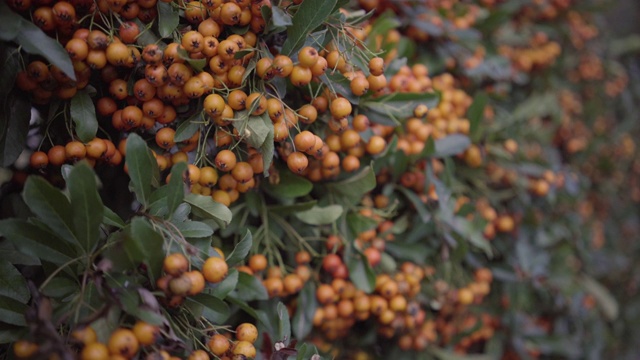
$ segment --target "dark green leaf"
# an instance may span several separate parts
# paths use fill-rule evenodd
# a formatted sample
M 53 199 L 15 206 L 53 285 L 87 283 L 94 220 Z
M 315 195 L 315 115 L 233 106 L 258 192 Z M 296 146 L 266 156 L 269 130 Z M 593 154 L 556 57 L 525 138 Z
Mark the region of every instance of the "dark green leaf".
M 201 125 L 200 120 L 201 122 L 201 113 L 198 112 L 193 116 L 188 119 L 184 120 L 178 127 L 175 134 L 174 140 L 176 143 L 184 141 L 190 139 L 199 129 Z
M 274 147 L 274 131 L 273 124 L 267 116 L 262 116 L 263 122 L 265 123 L 269 130 L 264 142 L 259 148 L 261 154 L 263 158 L 263 175 L 268 178 L 269 172 L 274 155 L 275 148 Z
M 274 185 L 271 184 L 267 181 L 263 182 L 266 190 L 277 197 L 280 198 L 284 197 L 289 198 L 304 196 L 310 193 L 313 188 L 313 184 L 305 178 L 294 174 L 286 168 L 281 168 L 280 175 L 280 180 L 278 184 Z
M 395 14 L 391 11 L 387 11 L 376 18 L 371 27 L 371 30 L 367 37 L 367 47 L 372 48 L 376 48 L 375 42 L 378 35 L 386 35 L 390 31 L 400 26 L 400 22 Z
M 134 217 L 131 221 L 129 232 L 124 238 L 124 249 L 130 260 L 135 264 L 142 263 L 146 264 L 148 272 L 152 277 L 152 283 L 160 276 L 162 268 L 162 264 L 165 254 L 163 248 L 164 241 L 162 235 L 151 226 L 148 221 L 141 217 Z
M 104 213 L 104 206 L 97 190 L 96 179 L 93 170 L 83 162 L 74 167 L 69 176 L 67 183 L 67 188 L 70 194 L 72 215 L 75 232 L 80 245 L 88 252 L 92 251 L 99 239 L 100 226 L 102 223 Z
M 24 304 L 26 304 L 30 298 L 30 295 L 25 278 L 9 261 L 9 259 L 2 259 L 0 262 L 0 295 L 5 296 L 18 301 Z
M 205 293 L 201 293 L 187 298 L 187 302 L 194 303 L 202 307 L 202 316 L 206 318 L 209 321 L 215 324 L 222 324 L 227 320 L 230 314 L 229 306 L 222 300 L 214 296 Z
M 197 238 L 208 237 L 213 234 L 213 229 L 205 223 L 197 221 L 190 221 L 188 220 L 184 222 L 179 222 L 175 224 L 176 227 L 181 233 L 185 238 Z
M 74 129 L 76 134 L 81 141 L 87 142 L 95 138 L 98 128 L 98 124 L 96 116 L 94 104 L 86 89 L 82 89 L 77 92 L 75 96 L 71 99 L 70 106 L 70 111 L 71 117 L 75 125 Z
M 15 264 L 21 265 L 34 266 L 41 265 L 40 259 L 21 252 L 15 247 L 11 241 L 0 241 L 0 259 L 8 259 L 10 263 Z M 2 229 L 0 229 L 0 234 L 2 233 Z
M 16 300 L 4 296 L 0 296 L 0 319 L 2 319 L 2 322 L 13 325 L 26 326 L 27 324 L 24 317 L 24 313 L 26 312 L 27 306 Z
M 273 6 L 271 7 L 272 15 L 272 19 L 271 17 L 272 22 L 275 27 L 284 27 L 291 26 L 292 24 L 292 20 L 291 16 L 278 6 Z
M 411 244 L 407 243 L 402 243 L 395 241 L 393 242 L 388 242 L 385 247 L 385 251 L 393 255 L 395 258 L 414 262 L 418 264 L 425 264 L 427 257 L 430 253 L 430 249 L 428 248 L 422 243 Z
M 105 205 L 103 211 L 103 218 L 102 222 L 108 225 L 114 226 L 121 229 L 125 226 L 124 222 L 118 215 Z
M 232 214 L 228 207 L 220 203 L 216 202 L 209 196 L 205 196 L 193 194 L 187 194 L 183 200 L 191 205 L 193 213 L 203 218 L 210 218 L 216 220 L 221 226 L 225 226 L 229 224 L 232 218 Z
M 160 36 L 164 38 L 169 37 L 177 27 L 179 22 L 179 8 L 172 3 L 158 1 L 157 5 L 158 11 L 158 28 Z
M 357 174 L 354 175 L 344 180 L 327 184 L 327 189 L 336 194 L 337 200 L 347 203 L 355 204 L 361 200 L 362 195 L 374 189 L 376 185 L 376 177 L 371 166 L 367 166 Z
M 353 104 L 359 104 L 359 97 L 355 96 L 351 90 L 350 85 L 350 80 L 345 77 L 345 76 L 338 72 L 331 72 L 329 71 L 319 77 L 322 82 L 330 89 L 336 93 L 341 95 L 347 99 Z
M 316 287 L 314 281 L 308 281 L 304 286 L 299 295 L 298 300 L 297 308 L 292 320 L 292 329 L 296 339 L 301 340 L 307 337 L 307 336 L 311 331 L 313 327 L 313 319 L 318 306 L 316 295 Z
M 137 199 L 145 208 L 148 207 L 151 194 L 153 180 L 159 178 L 157 163 L 153 155 L 147 146 L 146 142 L 138 134 L 131 133 L 127 139 L 126 144 L 126 162 L 133 189 Z
M 439 101 L 439 95 L 436 93 L 428 93 L 395 93 L 380 97 L 361 99 L 360 106 L 362 113 L 368 116 L 371 121 L 385 125 L 397 126 L 401 122 L 413 116 L 414 109 L 419 105 L 425 105 L 429 108 L 435 107 Z
M 470 127 L 469 132 L 471 139 L 477 140 L 479 135 L 480 125 L 484 114 L 484 110 L 486 106 L 488 101 L 488 97 L 486 93 L 480 91 L 474 98 L 473 102 L 469 108 L 467 112 L 467 117 L 470 123 Z
M 41 177 L 37 176 L 30 176 L 26 182 L 22 196 L 25 202 L 33 213 L 37 215 L 50 228 L 61 238 L 75 244 L 79 244 L 73 229 L 74 228 L 73 213 L 70 202 L 63 193 Z
M 220 299 L 224 299 L 229 293 L 235 289 L 238 283 L 239 277 L 239 272 L 235 268 L 231 268 L 228 273 L 224 280 L 219 283 L 215 284 L 207 284 L 207 288 L 206 292 Z
M 275 213 L 279 215 L 287 215 L 298 212 L 308 210 L 312 208 L 317 204 L 316 200 L 301 203 L 297 203 L 290 205 L 280 205 L 268 206 L 269 212 Z
M 281 53 L 289 55 L 296 51 L 303 45 L 305 40 L 312 31 L 323 23 L 330 15 L 337 0 L 306 0 L 300 4 L 296 13 L 293 17 L 293 25 L 287 29 L 287 39 L 283 45 Z
M 353 234 L 359 234 L 366 231 L 373 229 L 377 226 L 377 221 L 369 217 L 366 217 L 358 213 L 352 212 L 347 213 L 347 222 L 350 229 Z
M 233 122 L 233 126 L 237 129 L 239 133 L 247 137 L 247 141 L 253 148 L 259 148 L 264 144 L 273 128 L 273 126 L 270 120 L 269 121 L 270 127 L 264 119 L 265 116 L 268 118 L 268 115 L 255 116 L 248 116 L 244 111 L 236 113 L 236 117 L 241 118 L 246 117 L 248 120 Z
M 462 355 L 443 349 L 433 346 L 428 347 L 427 351 L 435 356 L 438 360 L 487 360 L 494 359 L 494 357 L 490 355 Z
M 299 212 L 295 214 L 297 218 L 305 223 L 312 225 L 325 225 L 334 223 L 343 213 L 343 206 L 335 204 L 337 205 L 331 205 L 324 207 L 315 206 L 311 209 Z
M 22 253 L 28 255 L 59 265 L 69 262 L 76 256 L 76 252 L 70 244 L 59 239 L 50 232 L 44 230 L 27 221 L 14 218 L 0 221 L 0 233 L 7 239 Z
M 435 157 L 447 157 L 459 154 L 463 152 L 471 145 L 471 141 L 466 135 L 458 134 L 454 134 L 435 140 L 435 153 L 432 155 Z
M 227 257 L 226 261 L 229 266 L 233 266 L 244 261 L 248 254 L 253 244 L 251 232 L 248 230 L 246 230 L 245 234 L 241 241 L 237 244 L 231 253 Z
M 23 50 L 31 54 L 40 55 L 47 59 L 51 64 L 56 66 L 62 70 L 71 80 L 76 80 L 75 74 L 71 60 L 67 52 L 61 44 L 61 43 L 48 36 L 39 28 L 31 22 L 24 19 L 19 15 L 12 12 L 6 5 L 3 1 L 0 5 L 0 12 L 6 12 L 13 13 L 11 17 L 11 23 L 19 21 L 19 30 L 15 37 L 14 41 L 22 46 Z
M 278 339 L 287 339 L 287 340 L 291 338 L 291 324 L 289 315 L 287 307 L 281 302 L 279 302 L 276 308 L 278 319 Z
M 239 272 L 238 283 L 233 296 L 243 301 L 264 300 L 268 300 L 269 297 L 266 289 L 258 278 L 243 272 Z
M 171 177 L 167 185 L 167 192 L 166 199 L 168 211 L 167 212 L 167 216 L 172 216 L 179 205 L 183 202 L 185 194 L 185 188 L 183 180 L 183 176 L 187 168 L 187 163 L 183 162 L 178 163 L 173 165 L 171 169 Z
M 607 288 L 591 277 L 587 275 L 582 275 L 577 279 L 582 287 L 595 298 L 597 304 L 606 318 L 610 321 L 615 320 L 619 314 L 619 307 L 618 302 L 611 292 Z
M 422 201 L 419 196 L 412 191 L 404 187 L 398 186 L 397 190 L 401 193 L 410 201 L 423 222 L 425 223 L 431 220 L 431 216 L 428 211 L 425 205 Z
M 370 294 L 374 290 L 376 276 L 368 262 L 367 257 L 365 256 L 351 245 L 350 246 L 351 249 L 350 254 L 345 254 L 346 264 L 349 271 L 349 277 L 356 287 Z
M 21 68 L 20 63 L 20 53 L 18 48 L 8 43 L 2 43 L 0 46 L 0 63 L 2 66 L 0 69 L 0 83 L 4 85 L 0 90 L 0 99 L 5 98 L 12 91 L 18 72 Z M 4 129 L 0 129 L 0 140 L 4 135 Z
M 49 281 L 44 288 L 41 289 L 41 291 L 44 295 L 55 298 L 63 298 L 73 293 L 80 291 L 79 284 L 76 282 L 66 277 L 58 276 Z
M 0 99 L 0 134 L 4 134 L 0 138 L 0 166 L 7 167 L 13 163 L 23 151 L 27 137 L 31 115 L 31 105 L 27 97 L 18 95 L 14 90 L 4 99 Z

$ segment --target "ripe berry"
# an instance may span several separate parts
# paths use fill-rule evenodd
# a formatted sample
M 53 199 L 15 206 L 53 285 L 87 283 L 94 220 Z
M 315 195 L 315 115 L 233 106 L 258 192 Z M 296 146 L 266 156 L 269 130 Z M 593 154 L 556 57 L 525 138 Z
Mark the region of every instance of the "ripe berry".
M 231 344 L 228 339 L 224 336 L 220 334 L 214 334 L 210 339 L 207 344 L 208 348 L 213 354 L 217 356 L 221 356 L 225 354 L 230 348 Z
M 297 174 L 302 174 L 307 167 L 309 163 L 307 157 L 302 152 L 296 151 L 289 155 L 287 159 L 287 165 L 291 171 Z
M 138 340 L 135 335 L 131 330 L 123 328 L 119 328 L 112 333 L 108 341 L 108 348 L 110 353 L 114 355 L 120 355 L 126 358 L 132 358 L 137 353 L 139 348 L 139 344 Z
M 227 172 L 232 170 L 236 165 L 236 155 L 232 151 L 224 149 L 218 152 L 216 156 L 214 161 L 216 166 L 220 171 Z
M 258 331 L 255 325 L 248 323 L 241 323 L 236 329 L 236 333 L 235 338 L 240 341 L 245 341 L 253 343 L 257 340 L 258 335 Z
M 317 63 L 319 56 L 318 51 L 312 47 L 308 46 L 301 49 L 298 54 L 298 58 L 300 65 L 304 67 L 309 68 L 313 67 Z
M 227 276 L 228 270 L 228 266 L 224 259 L 217 257 L 209 257 L 203 265 L 202 270 L 205 279 L 209 282 L 213 283 L 217 283 L 223 280 Z
M 155 343 L 160 333 L 159 327 L 150 324 L 140 320 L 137 321 L 132 330 L 139 343 L 144 346 L 147 346 Z

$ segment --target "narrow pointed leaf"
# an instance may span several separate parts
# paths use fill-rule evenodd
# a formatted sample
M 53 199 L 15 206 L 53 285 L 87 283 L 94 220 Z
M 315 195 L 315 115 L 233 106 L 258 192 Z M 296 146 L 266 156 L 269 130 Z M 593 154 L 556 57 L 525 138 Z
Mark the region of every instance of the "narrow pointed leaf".
M 75 232 L 81 246 L 88 252 L 92 251 L 99 239 L 100 226 L 103 220 L 104 206 L 98 192 L 94 173 L 86 164 L 82 163 L 73 168 L 68 179 L 67 184 L 71 200 L 71 207 Z

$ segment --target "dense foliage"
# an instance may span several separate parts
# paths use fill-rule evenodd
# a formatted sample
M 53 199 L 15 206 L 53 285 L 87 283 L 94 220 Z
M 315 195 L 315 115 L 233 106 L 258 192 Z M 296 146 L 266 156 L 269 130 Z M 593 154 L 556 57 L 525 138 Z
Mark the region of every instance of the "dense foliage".
M 10 0 L 0 3 L 0 160 L 2 167 L 0 248 L 0 356 L 5 358 L 92 359 L 289 359 L 528 359 L 533 358 L 596 359 L 612 353 L 618 358 L 634 358 L 640 320 L 638 253 L 640 162 L 636 145 L 638 87 L 628 86 L 637 75 L 637 38 L 614 39 L 601 24 L 602 1 L 542 0 L 404 0 L 68 0 Z

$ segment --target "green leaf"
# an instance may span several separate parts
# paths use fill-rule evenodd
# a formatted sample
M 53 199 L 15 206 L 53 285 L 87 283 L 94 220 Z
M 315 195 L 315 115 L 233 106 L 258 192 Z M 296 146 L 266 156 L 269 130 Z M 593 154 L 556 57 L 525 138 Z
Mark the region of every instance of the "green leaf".
M 291 338 L 291 324 L 289 315 L 287 307 L 281 302 L 279 302 L 276 308 L 278 319 L 278 339 L 287 339 L 287 340 Z
M 326 185 L 329 191 L 330 191 L 336 195 L 337 200 L 352 204 L 358 203 L 363 195 L 374 189 L 376 185 L 376 177 L 371 166 L 367 166 L 357 174 L 354 175 L 344 180 L 336 182 L 329 183 Z
M 179 10 L 177 6 L 174 7 L 172 3 L 158 1 L 157 5 L 158 15 L 158 30 L 161 37 L 166 38 L 170 36 L 177 27 L 179 22 Z
M 134 191 L 137 199 L 145 208 L 148 207 L 151 194 L 153 180 L 159 178 L 157 163 L 146 143 L 138 134 L 131 133 L 127 139 L 126 144 L 126 159 L 125 159 L 132 185 Z
M 27 306 L 16 300 L 4 296 L 0 296 L 0 319 L 2 319 L 2 322 L 13 325 L 26 326 L 27 324 L 25 320 L 24 315 L 27 309 Z
M 76 235 L 80 244 L 87 252 L 91 252 L 99 240 L 100 228 L 104 214 L 104 206 L 98 193 L 95 175 L 92 169 L 85 163 L 80 163 L 74 167 L 69 176 L 67 183 L 67 188 L 70 194 L 72 215 L 73 222 Z
M 219 283 L 215 284 L 208 283 L 207 286 L 206 292 L 220 299 L 224 299 L 231 292 L 235 289 L 238 283 L 239 279 L 239 272 L 235 268 L 231 268 L 228 273 L 224 280 Z
M 233 298 L 234 297 L 243 301 L 264 300 L 268 300 L 269 298 L 268 294 L 266 289 L 262 283 L 258 278 L 243 272 L 239 272 L 238 281 L 237 286 L 233 293 Z
M 495 358 L 491 355 L 462 355 L 440 348 L 434 346 L 430 346 L 426 350 L 440 360 L 490 360 Z
M 102 222 L 108 225 L 114 226 L 121 229 L 125 226 L 125 224 L 123 220 L 112 210 L 105 205 L 103 211 L 103 218 Z
M 612 321 L 619 317 L 619 306 L 617 301 L 610 291 L 596 280 L 588 275 L 584 274 L 578 278 L 578 281 L 583 288 L 595 298 L 598 305 L 607 320 Z
M 185 238 L 197 238 L 208 237 L 213 234 L 213 229 L 208 225 L 202 222 L 196 221 L 190 221 L 188 220 L 184 222 L 175 223 L 176 228 L 178 229 Z
M 252 247 L 253 244 L 251 232 L 247 229 L 244 236 L 240 242 L 236 245 L 231 253 L 227 257 L 226 261 L 229 266 L 233 266 L 244 261 Z
M 244 110 L 244 111 L 236 113 L 236 118 L 241 118 L 246 117 L 247 120 L 243 121 L 237 121 L 233 122 L 233 126 L 237 129 L 240 134 L 248 134 L 247 141 L 253 148 L 260 148 L 267 140 L 270 131 L 273 131 L 273 125 L 269 119 L 270 128 L 264 119 L 265 115 L 268 120 L 268 116 L 266 112 L 260 116 L 248 116 L 248 111 Z
M 271 164 L 273 160 L 275 148 L 274 147 L 274 129 L 273 124 L 268 117 L 263 114 L 262 118 L 269 130 L 264 142 L 259 148 L 261 154 L 263 158 L 263 175 L 267 178 L 269 175 L 269 171 Z
M 435 157 L 447 157 L 459 154 L 463 152 L 471 145 L 471 141 L 466 135 L 458 134 L 454 134 L 435 140 L 435 153 L 432 155 Z
M 27 137 L 31 115 L 31 104 L 26 96 L 19 96 L 16 91 L 12 91 L 6 98 L 0 98 L 0 135 L 0 166 L 7 167 L 15 162 L 18 157 L 23 151 Z
M 343 213 L 343 206 L 335 204 L 337 205 L 330 205 L 325 207 L 315 206 L 311 209 L 299 212 L 295 214 L 298 219 L 310 225 L 325 225 L 334 223 Z
M 428 248 L 422 243 L 417 244 L 401 242 L 397 241 L 387 242 L 385 247 L 385 251 L 393 255 L 397 259 L 411 261 L 418 264 L 424 264 L 430 252 L 429 248 Z
M 187 303 L 192 303 L 200 307 L 201 307 L 201 316 L 205 317 L 209 321 L 215 324 L 223 324 L 227 320 L 230 315 L 230 310 L 228 305 L 222 300 L 206 293 L 201 293 L 194 296 L 187 297 Z
M 201 125 L 198 121 L 200 121 L 201 113 L 198 112 L 193 116 L 183 121 L 178 127 L 175 134 L 174 139 L 176 143 L 184 141 L 189 139 L 197 132 Z
M 367 257 L 365 256 L 352 245 L 350 245 L 351 250 L 349 253 L 345 253 L 346 265 L 349 271 L 349 277 L 356 287 L 370 294 L 374 289 L 376 276 L 368 262 Z
M 377 47 L 375 42 L 378 35 L 385 35 L 390 31 L 400 26 L 400 22 L 397 17 L 393 12 L 389 10 L 378 16 L 371 26 L 371 30 L 367 37 L 367 47 L 373 49 Z
M 394 93 L 376 98 L 370 97 L 361 99 L 360 106 L 361 112 L 368 116 L 371 121 L 385 125 L 396 126 L 401 122 L 413 116 L 414 109 L 419 105 L 425 105 L 429 108 L 435 107 L 439 101 L 439 95 L 436 93 Z
M 313 327 L 313 319 L 318 306 L 318 303 L 316 297 L 316 287 L 314 281 L 308 281 L 302 289 L 298 297 L 297 308 L 292 320 L 292 327 L 293 333 L 298 340 L 302 341 L 311 331 Z
M 175 211 L 179 205 L 183 202 L 185 194 L 185 188 L 183 180 L 183 176 L 187 168 L 187 163 L 183 162 L 178 163 L 173 165 L 171 169 L 171 177 L 167 185 L 167 194 L 165 198 L 166 199 L 168 211 L 167 212 L 167 216 L 172 216 Z
M 12 44 L 8 43 L 0 43 L 0 63 L 2 66 L 0 69 L 0 83 L 5 85 L 0 90 L 0 99 L 5 98 L 11 91 L 18 73 L 21 68 L 20 59 L 20 53 L 18 48 Z M 0 129 L 0 139 L 4 134 L 4 129 Z
M 268 206 L 269 213 L 270 212 L 276 213 L 280 215 L 287 215 L 298 212 L 308 210 L 312 208 L 317 204 L 317 200 L 312 200 L 305 202 L 300 203 L 296 203 L 289 205 L 278 205 Z
M 377 226 L 377 221 L 369 217 L 366 217 L 358 213 L 352 212 L 347 213 L 347 222 L 350 229 L 353 234 L 359 234 L 366 231 L 373 229 Z
M 72 80 L 76 80 L 75 74 L 71 60 L 68 54 L 60 42 L 48 36 L 32 22 L 26 20 L 11 10 L 6 4 L 6 2 L 0 2 L 0 13 L 7 14 L 3 17 L 7 22 L 1 21 L 8 27 L 2 26 L 0 30 L 8 29 L 11 34 L 1 36 L 5 40 L 14 41 L 20 45 L 24 51 L 36 55 L 41 55 L 51 63 L 59 68 Z M 18 31 L 14 32 L 17 27 Z
M 207 63 L 206 59 L 194 59 L 190 57 L 188 52 L 184 49 L 179 47 L 177 52 L 180 58 L 181 58 L 186 62 L 194 69 L 198 72 L 202 72 L 207 64 Z M 199 117 L 199 114 L 194 115 Z
M 293 17 L 293 25 L 287 28 L 287 39 L 283 45 L 281 53 L 286 55 L 290 55 L 301 47 L 305 40 L 312 31 L 323 23 L 331 14 L 333 8 L 338 0 L 306 0 L 300 4 L 297 11 Z
M 0 259 L 8 259 L 9 262 L 13 264 L 32 266 L 36 266 L 41 265 L 40 259 L 36 257 L 28 255 L 19 251 L 14 245 L 11 241 L 0 241 Z M 1 228 L 0 233 L 1 235 Z
M 359 104 L 359 97 L 355 96 L 351 90 L 350 84 L 350 80 L 340 73 L 341 72 L 327 72 L 318 78 L 330 89 L 343 96 L 353 104 Z
M 98 124 L 95 111 L 95 107 L 86 89 L 82 89 L 77 92 L 75 96 L 71 99 L 70 106 L 70 114 L 75 126 L 74 130 L 79 139 L 83 142 L 87 142 L 95 138 L 98 128 Z
M 470 123 L 470 127 L 469 132 L 471 138 L 475 140 L 479 139 L 480 131 L 480 125 L 483 118 L 485 108 L 489 99 L 487 94 L 483 92 L 479 92 L 479 93 L 475 95 L 473 102 L 467 111 L 467 117 Z
M 5 296 L 18 301 L 21 303 L 26 304 L 30 298 L 30 294 L 25 277 L 9 262 L 9 259 L 2 259 L 0 262 L 0 295 Z
M 205 218 L 211 218 L 223 226 L 225 226 L 229 224 L 232 218 L 232 214 L 228 207 L 220 203 L 214 201 L 210 196 L 206 196 L 193 194 L 189 194 L 185 196 L 184 201 L 188 203 L 192 206 L 192 212 L 198 216 Z
M 285 27 L 293 25 L 291 16 L 278 6 L 272 6 L 271 9 L 272 13 L 272 17 L 271 18 L 272 22 L 275 27 Z
M 61 238 L 71 243 L 79 244 L 73 229 L 74 228 L 73 213 L 70 202 L 62 192 L 54 187 L 42 177 L 36 176 L 31 176 L 27 179 L 22 196 L 29 209 L 41 219 L 55 233 Z
M 292 198 L 304 196 L 310 193 L 313 188 L 313 185 L 310 181 L 303 177 L 296 175 L 287 169 L 281 168 L 279 173 L 280 177 L 279 183 L 274 185 L 266 181 L 263 182 L 265 190 L 276 197 L 281 198 Z
M 13 218 L 15 219 L 7 219 L 0 222 L 0 234 L 13 243 L 16 249 L 24 254 L 32 256 L 39 259 L 59 265 L 66 263 L 73 259 L 76 255 L 76 251 L 70 244 L 59 239 L 53 234 L 38 227 L 24 220 Z
M 147 271 L 152 277 L 152 283 L 160 276 L 162 268 L 162 263 L 165 256 L 163 248 L 164 241 L 162 235 L 153 228 L 146 219 L 139 217 L 134 217 L 131 221 L 129 232 L 124 238 L 124 249 L 130 260 L 135 264 L 144 263 L 147 267 Z
M 44 295 L 49 297 L 58 298 L 63 298 L 80 291 L 80 288 L 78 283 L 66 277 L 58 276 L 49 281 L 41 291 Z

